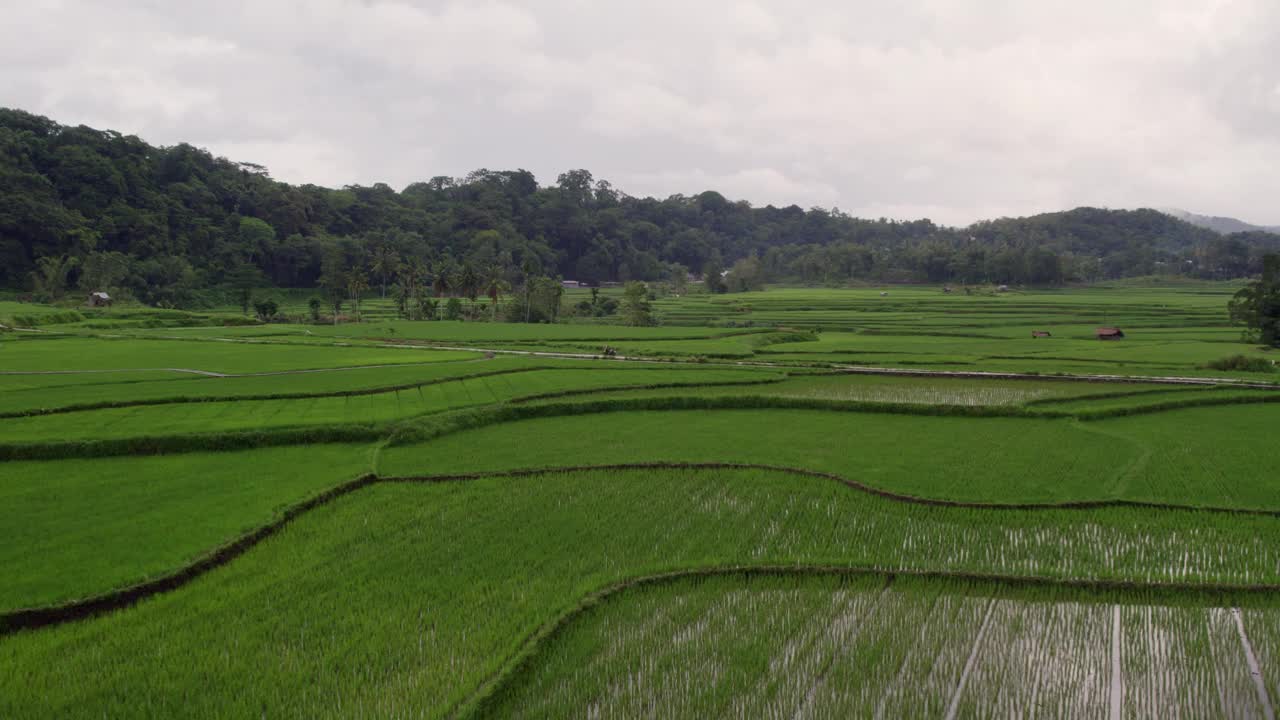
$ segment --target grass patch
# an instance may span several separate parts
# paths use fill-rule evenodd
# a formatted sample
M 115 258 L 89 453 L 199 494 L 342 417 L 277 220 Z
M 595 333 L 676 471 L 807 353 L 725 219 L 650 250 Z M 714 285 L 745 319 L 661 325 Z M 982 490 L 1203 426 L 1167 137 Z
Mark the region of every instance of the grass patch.
M 158 715 L 193 717 L 298 713 L 312 717 L 364 715 L 443 717 L 518 654 L 525 641 L 595 591 L 629 578 L 690 568 L 795 564 L 1008 573 L 1044 577 L 1230 581 L 1275 579 L 1280 543 L 1275 522 L 1264 518 L 1213 519 L 1206 514 L 1113 509 L 1102 511 L 979 511 L 905 505 L 855 492 L 830 482 L 766 472 L 674 471 L 548 475 L 518 480 L 491 478 L 464 483 L 375 485 L 308 513 L 235 562 L 181 589 L 110 616 L 5 638 L 0 679 L 23 678 L 0 697 L 4 717 L 126 715 L 141 705 Z M 1179 542 L 1188 527 L 1196 528 L 1197 543 Z
M 0 545 L 0 565 L 7 580 L 0 587 L 0 608 L 34 607 L 95 594 L 171 571 L 202 553 L 272 519 L 278 509 L 369 470 L 368 445 L 318 445 L 224 453 L 196 453 L 164 457 L 0 463 L 0 527 L 6 528 L 6 542 Z
M 987 503 L 1051 503 L 1112 500 L 1277 510 L 1275 474 L 1266 469 L 1280 462 L 1280 451 L 1272 444 L 1260 446 L 1247 428 L 1276 422 L 1280 408 L 1274 405 L 1183 410 L 1164 416 L 1144 416 L 1091 423 L 1014 417 L 921 416 L 792 409 L 697 409 L 696 397 L 682 401 L 687 411 L 643 411 L 643 404 L 613 406 L 628 412 L 560 417 L 525 416 L 522 421 L 488 426 L 497 419 L 520 420 L 517 408 L 445 418 L 404 434 L 383 453 L 378 472 L 387 476 L 506 470 L 528 467 L 656 461 L 701 462 L 757 462 L 829 472 L 887 491 L 928 498 Z M 1196 459 L 1194 471 L 1178 470 L 1169 458 Z M 572 412 L 580 408 L 547 406 L 544 412 Z M 430 442 L 410 445 L 410 440 L 435 436 Z M 476 447 L 488 448 L 482 455 L 467 450 Z
M 815 574 L 801 571 L 686 577 L 640 584 L 611 594 L 584 609 L 551 634 L 475 709 L 477 718 L 577 717 L 596 712 L 605 717 L 786 717 L 808 714 L 824 717 L 942 717 L 956 699 L 967 716 L 1005 716 L 1033 702 L 1052 717 L 1103 717 L 1110 709 L 1111 676 L 1095 669 L 1109 666 L 1114 609 L 1122 608 L 1128 635 L 1120 656 L 1132 714 L 1143 717 L 1173 705 L 1188 716 L 1214 716 L 1226 696 L 1239 716 L 1262 715 L 1253 686 L 1237 656 L 1239 643 L 1221 597 L 1194 597 L 1170 606 L 1167 597 L 1131 592 L 1028 591 L 987 583 L 876 575 Z M 1273 602 L 1248 610 L 1249 636 L 1274 642 L 1280 609 Z M 1157 638 L 1180 650 L 1176 663 L 1143 647 Z M 958 700 L 956 694 L 970 654 L 975 659 Z M 1205 693 L 1176 693 L 1169 688 L 1211 688 Z M 1140 622 L 1154 616 L 1164 620 L 1159 629 Z M 687 681 L 692 668 L 702 682 Z

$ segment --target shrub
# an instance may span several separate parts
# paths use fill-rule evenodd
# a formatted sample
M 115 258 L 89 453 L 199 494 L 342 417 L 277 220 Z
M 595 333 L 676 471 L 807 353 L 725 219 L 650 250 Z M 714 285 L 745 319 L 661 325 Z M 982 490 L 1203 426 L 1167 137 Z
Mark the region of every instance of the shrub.
M 275 317 L 278 312 L 278 304 L 273 300 L 268 299 L 264 300 L 254 301 L 253 306 L 256 314 L 260 321 L 266 322 Z
M 1270 373 L 1275 371 L 1275 362 L 1266 358 L 1246 356 L 1238 354 L 1207 363 L 1203 368 L 1224 371 L 1233 371 L 1263 373 Z

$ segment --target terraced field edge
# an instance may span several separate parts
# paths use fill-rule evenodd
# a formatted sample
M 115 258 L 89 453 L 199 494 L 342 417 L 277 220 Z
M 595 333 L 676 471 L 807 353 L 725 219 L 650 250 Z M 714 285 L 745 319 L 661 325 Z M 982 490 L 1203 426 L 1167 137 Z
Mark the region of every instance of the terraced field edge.
M 165 454 L 198 451 L 222 451 L 296 444 L 378 441 L 386 439 L 391 447 L 424 442 L 447 434 L 496 424 L 536 418 L 633 411 L 789 409 L 944 417 L 1051 419 L 1073 418 L 1085 422 L 1199 407 L 1280 402 L 1279 394 L 1272 396 L 1185 399 L 1140 406 L 1073 412 L 1014 406 L 982 406 L 833 400 L 754 395 L 703 397 L 692 396 L 614 399 L 534 405 L 522 404 L 538 396 L 518 397 L 492 405 L 456 411 L 434 412 L 393 421 L 368 424 L 343 424 L 277 428 L 271 430 L 204 433 L 94 440 L 0 444 L 0 461 L 35 460 Z M 597 389 L 591 392 L 650 389 L 642 386 Z M 695 385 L 675 385 L 679 388 L 699 388 Z M 578 394 L 569 390 L 564 396 Z M 748 385 L 768 383 L 752 381 Z
M 914 497 L 876 489 L 832 473 L 761 464 L 723 463 L 653 462 L 535 468 L 480 473 L 407 477 L 382 477 L 371 473 L 343 482 L 283 510 L 278 518 L 207 553 L 191 563 L 159 577 L 105 593 L 59 604 L 0 613 L 0 635 L 82 620 L 130 606 L 148 598 L 177 589 L 218 568 L 227 565 L 304 514 L 354 492 L 379 483 L 416 483 L 425 484 L 467 482 L 496 477 L 526 477 L 561 473 L 666 469 L 711 470 L 762 470 L 831 480 L 858 492 L 864 492 L 900 502 L 949 507 L 1000 510 L 1032 510 L 1091 509 L 1109 507 L 1138 507 L 1161 510 L 1190 511 L 1280 517 L 1280 511 L 1207 508 L 1119 500 L 1075 503 L 1006 505 L 957 502 Z M 1221 583 L 1151 582 L 1099 579 L 1074 579 L 952 571 L 926 571 L 850 566 L 802 566 L 797 567 L 818 568 L 825 572 L 870 572 L 993 582 L 1011 585 L 1066 587 L 1091 590 L 1158 590 L 1204 592 L 1267 593 L 1280 592 L 1280 583 L 1245 584 Z M 685 577 L 707 572 L 747 569 L 770 571 L 791 566 L 731 566 L 684 570 L 674 575 Z

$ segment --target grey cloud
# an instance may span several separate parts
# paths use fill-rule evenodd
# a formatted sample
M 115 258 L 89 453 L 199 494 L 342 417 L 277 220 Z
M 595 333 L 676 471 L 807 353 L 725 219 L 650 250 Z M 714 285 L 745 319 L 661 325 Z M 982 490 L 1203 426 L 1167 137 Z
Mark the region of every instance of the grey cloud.
M 890 0 L 590 2 L 586 0 L 295 0 L 163 3 L 52 0 L 15 6 L 0 31 L 0 101 L 74 123 L 122 130 L 165 144 L 188 141 L 229 157 L 266 164 L 282 180 L 331 184 L 385 182 L 398 186 L 439 174 L 461 175 L 478 167 L 531 169 L 546 183 L 566 168 L 583 167 L 635 194 L 694 193 L 710 187 L 751 202 L 835 206 L 854 214 L 931 218 L 950 223 L 1091 204 L 1115 207 L 1174 206 L 1274 223 L 1280 144 L 1280 7 L 1271 0 Z

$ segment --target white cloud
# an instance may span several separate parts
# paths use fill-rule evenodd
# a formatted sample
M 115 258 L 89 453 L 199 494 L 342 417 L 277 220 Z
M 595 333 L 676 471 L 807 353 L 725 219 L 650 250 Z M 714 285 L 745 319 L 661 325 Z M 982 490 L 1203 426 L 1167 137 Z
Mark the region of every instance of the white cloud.
M 1082 204 L 1176 206 L 1276 223 L 1274 200 L 1280 185 L 1280 5 L 1271 0 L 890 0 L 787 2 L 783 0 L 617 3 L 570 0 L 234 0 L 219 4 L 63 0 L 17 4 L 0 27 L 0 99 L 59 120 L 133 132 L 160 144 L 189 141 L 230 157 L 264 163 L 281 179 L 297 182 L 402 184 L 440 174 L 461 175 L 477 167 L 526 167 L 547 182 L 569 167 L 585 167 L 632 194 L 694 193 L 711 188 L 758 203 L 840 206 L 844 210 L 961 223 L 993 214 L 1027 213 Z

